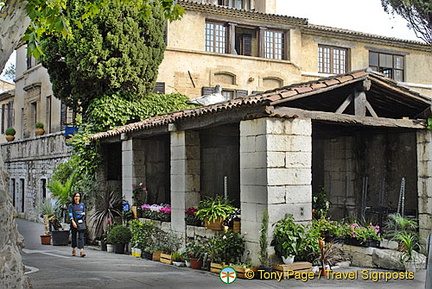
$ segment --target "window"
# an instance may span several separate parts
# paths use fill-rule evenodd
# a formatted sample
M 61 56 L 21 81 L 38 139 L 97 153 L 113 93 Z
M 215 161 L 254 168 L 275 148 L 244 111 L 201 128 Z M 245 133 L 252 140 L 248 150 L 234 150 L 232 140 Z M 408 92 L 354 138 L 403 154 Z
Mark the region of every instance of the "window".
M 377 52 L 369 52 L 369 65 L 372 70 L 382 73 L 387 77 L 393 79 L 397 81 L 404 81 L 404 56 L 400 55 L 383 53 Z
M 284 59 L 284 35 L 283 33 L 278 31 L 266 30 L 264 33 L 264 56 L 265 58 L 276 59 Z
M 41 199 L 44 200 L 46 199 L 47 195 L 46 179 L 41 179 Z
M 21 199 L 21 212 L 24 213 L 25 211 L 25 181 L 24 179 L 20 179 L 20 183 Z
M 231 7 L 239 9 L 244 9 L 249 10 L 250 8 L 250 0 L 218 0 L 218 5 Z
M 215 23 L 206 23 L 205 40 L 205 49 L 209 52 L 226 53 L 226 41 L 227 43 L 226 36 L 226 28 L 224 25 Z
M 327 46 L 319 46 L 318 59 L 318 72 L 322 73 L 337 74 L 342 74 L 346 73 L 347 69 L 347 49 L 343 48 Z
M 52 100 L 51 96 L 47 96 L 46 99 L 46 112 L 45 129 L 48 133 L 51 132 L 52 120 L 52 115 L 51 117 L 52 111 L 51 112 L 52 104 Z
M 61 124 L 62 130 L 65 129 L 65 126 L 72 125 L 75 121 L 76 114 L 73 110 L 73 109 L 69 107 L 62 103 L 61 106 Z
M 16 204 L 16 202 L 15 204 L 16 200 L 16 187 L 15 180 L 16 179 L 12 178 L 10 180 L 10 188 L 12 200 L 12 204 L 14 208 Z
M 3 132 L 8 128 L 13 126 L 14 121 L 13 117 L 14 117 L 13 105 L 13 101 L 9 101 L 8 103 L 4 104 L 2 104 L 1 111 L 1 119 L 2 117 L 1 126 L 1 133 L 5 133 Z

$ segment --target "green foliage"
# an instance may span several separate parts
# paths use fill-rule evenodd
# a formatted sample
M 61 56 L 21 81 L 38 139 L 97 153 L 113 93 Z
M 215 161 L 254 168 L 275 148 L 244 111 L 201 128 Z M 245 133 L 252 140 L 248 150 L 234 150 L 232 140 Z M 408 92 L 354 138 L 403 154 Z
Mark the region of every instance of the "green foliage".
M 152 91 L 158 72 L 158 66 L 162 62 L 165 48 L 164 35 L 166 24 L 162 2 L 158 0 L 149 1 L 145 6 L 136 1 L 105 0 L 105 5 L 100 6 L 97 14 L 81 22 L 70 22 L 73 37 L 67 38 L 62 38 L 55 35 L 45 35 L 41 43 L 42 48 L 45 53 L 41 58 L 43 64 L 48 70 L 54 94 L 64 103 L 77 111 L 85 112 L 93 99 L 99 98 L 106 94 L 111 94 L 117 92 L 129 92 L 136 96 L 143 96 Z M 85 6 L 94 1 L 70 0 L 65 7 L 68 19 L 80 19 L 86 12 Z M 82 26 L 81 30 L 78 26 Z
M 206 248 L 205 248 L 204 244 L 201 243 L 197 241 L 192 242 L 188 243 L 182 253 L 182 257 L 186 260 L 190 260 L 192 258 L 196 258 L 202 260 L 206 252 Z
M 418 226 L 417 222 L 416 220 L 411 218 L 403 217 L 399 214 L 398 213 L 394 214 L 389 215 L 384 227 L 385 233 L 385 237 L 391 239 L 395 237 L 398 233 L 398 232 L 405 231 L 411 233 L 415 232 L 417 230 Z
M 232 206 L 229 200 L 221 196 L 217 196 L 214 198 L 207 197 L 199 203 L 198 207 L 198 211 L 196 213 L 196 217 L 202 220 L 207 220 L 208 222 L 212 222 L 221 219 L 225 219 L 227 216 L 235 211 L 235 207 Z
M 302 243 L 306 236 L 305 233 L 305 228 L 303 225 L 295 223 L 292 214 L 286 214 L 284 218 L 276 222 L 273 226 L 275 226 L 274 232 L 274 238 L 272 241 L 271 245 L 275 247 L 275 251 L 278 256 L 287 258 L 288 256 L 292 255 L 296 256 L 301 252 L 302 248 Z
M 209 257 L 213 262 L 231 264 L 238 264 L 242 255 L 243 255 L 245 249 L 245 245 L 243 237 L 237 232 L 229 231 L 221 235 L 218 235 L 211 239 L 206 246 L 206 250 L 209 254 Z
M 184 261 L 184 259 L 180 253 L 181 252 L 175 251 L 177 252 L 173 252 L 172 257 L 173 261 L 180 262 Z
M 165 232 L 158 228 L 156 228 L 154 233 L 153 236 L 153 243 L 154 245 L 153 250 L 160 250 L 166 253 L 171 253 L 179 250 L 179 249 L 181 245 L 181 240 L 175 233 L 171 232 Z
M 16 130 L 14 128 L 10 127 L 5 130 L 5 135 L 14 135 L 16 134 Z
M 313 211 L 312 211 L 314 219 L 319 219 L 327 216 L 330 205 L 330 202 L 328 201 L 327 192 L 323 189 L 325 188 L 321 188 L 321 190 L 316 194 L 314 194 L 313 199 L 313 205 L 312 203 Z
M 155 232 L 156 228 L 153 222 L 147 221 L 141 222 L 135 219 L 129 222 L 132 235 L 132 237 L 131 242 L 133 247 L 138 248 L 139 248 L 144 251 L 148 251 L 151 246 L 153 245 L 153 241 L 152 236 Z
M 38 122 L 35 124 L 35 128 L 43 129 L 44 128 L 44 124 L 40 122 Z
M 124 244 L 128 243 L 131 239 L 132 235 L 130 229 L 127 227 L 119 225 L 117 225 L 110 231 L 107 237 L 107 243 L 114 244 Z
M 86 121 L 97 124 L 94 128 L 95 131 L 103 131 L 112 129 L 118 126 L 124 125 L 132 121 L 137 121 L 158 115 L 191 107 L 185 102 L 188 100 L 187 96 L 179 94 L 149 94 L 144 97 L 138 98 L 134 98 L 129 94 L 115 93 L 111 95 L 104 95 L 103 97 L 93 100 L 88 109 L 86 115 Z
M 4 71 L 3 74 L 7 80 L 8 79 L 12 81 L 13 80 L 14 80 L 16 73 L 16 68 L 14 64 L 10 64 Z
M 59 201 L 61 205 L 66 205 L 70 203 L 72 198 L 73 193 L 72 189 L 76 175 L 75 171 L 74 170 L 67 178 L 65 182 L 63 182 L 59 180 L 51 180 L 47 185 L 47 186 L 55 198 Z
M 415 261 L 414 255 L 414 251 L 420 248 L 418 235 L 419 234 L 411 232 L 401 231 L 397 233 L 393 239 L 394 240 L 398 241 L 400 243 L 399 250 L 404 253 L 402 257 L 402 261 L 404 262 L 409 261 Z
M 44 199 L 42 203 L 38 206 L 37 210 L 39 214 L 44 215 L 46 215 L 50 216 L 54 214 L 57 209 L 58 211 L 58 204 L 50 199 Z
M 395 13 L 399 15 L 408 21 L 410 28 L 414 30 L 416 36 L 428 43 L 432 45 L 432 1 L 428 0 L 381 0 L 382 5 L 387 13 Z
M 271 264 L 270 263 L 268 252 L 268 240 L 267 236 L 268 232 L 268 226 L 269 218 L 268 211 L 266 208 L 263 212 L 262 219 L 260 234 L 259 242 L 260 248 L 260 254 L 259 259 L 261 266 L 267 267 Z

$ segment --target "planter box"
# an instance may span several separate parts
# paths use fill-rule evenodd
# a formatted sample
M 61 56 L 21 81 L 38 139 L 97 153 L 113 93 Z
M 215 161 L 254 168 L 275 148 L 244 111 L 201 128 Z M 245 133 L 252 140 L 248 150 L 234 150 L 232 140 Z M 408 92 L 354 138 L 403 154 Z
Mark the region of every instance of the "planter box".
M 205 221 L 205 227 L 212 230 L 221 231 L 223 230 L 223 226 L 222 225 L 223 219 L 217 219 L 217 220 L 210 222 L 206 220 Z
M 41 240 L 41 244 L 44 245 L 50 245 L 51 243 L 51 235 L 40 235 Z
M 69 242 L 69 230 L 53 230 L 52 232 L 51 230 L 52 238 L 52 245 L 55 246 L 67 246 Z
M 233 226 L 233 231 L 236 232 L 241 232 L 241 221 L 235 220 L 234 219 Z
M 220 273 L 220 272 L 223 268 L 227 266 L 228 265 L 217 263 L 210 263 L 210 272 L 215 273 Z
M 283 273 L 290 271 L 290 270 L 298 272 L 312 272 L 312 264 L 308 262 L 295 262 L 289 265 L 284 264 L 280 265 L 274 265 L 271 267 L 275 270 L 285 272 Z
M 160 256 L 160 262 L 163 262 L 161 263 L 172 265 L 173 261 L 172 258 L 172 254 L 161 253 Z
M 152 255 L 152 260 L 155 261 L 160 261 L 160 258 L 162 251 L 154 251 Z
M 246 272 L 251 271 L 255 272 L 254 274 L 254 276 L 257 271 L 258 268 L 243 267 L 233 266 L 232 266 L 237 273 L 237 277 L 239 278 L 246 279 L 250 279 L 246 277 Z

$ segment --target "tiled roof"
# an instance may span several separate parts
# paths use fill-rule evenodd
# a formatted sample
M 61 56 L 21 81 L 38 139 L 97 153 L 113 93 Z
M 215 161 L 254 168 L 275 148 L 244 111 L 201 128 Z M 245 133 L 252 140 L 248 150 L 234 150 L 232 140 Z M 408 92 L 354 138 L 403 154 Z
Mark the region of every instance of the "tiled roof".
M 186 10 L 202 12 L 208 13 L 212 15 L 217 15 L 233 17 L 239 19 L 247 19 L 257 21 L 271 22 L 273 23 L 288 24 L 307 25 L 307 18 L 302 18 L 265 13 L 234 8 L 209 4 L 198 3 L 198 2 L 187 0 L 179 0 L 178 3 L 181 6 Z
M 279 105 L 285 102 L 321 93 L 370 78 L 383 82 L 392 87 L 401 94 L 407 94 L 411 97 L 415 97 L 417 101 L 422 103 L 426 106 L 430 104 L 431 99 L 427 98 L 400 85 L 396 82 L 386 78 L 381 74 L 368 70 L 355 71 L 344 75 L 340 75 L 309 82 L 291 85 L 242 98 L 240 98 L 217 104 L 193 108 L 161 115 L 130 124 L 105 132 L 98 133 L 92 136 L 92 139 L 100 139 L 118 136 L 125 133 L 148 129 L 189 119 L 197 118 L 201 116 L 215 113 L 237 109 L 241 107 L 246 107 L 272 105 Z
M 309 24 L 301 27 L 302 31 L 307 34 L 311 34 L 319 36 L 326 34 L 331 35 L 332 38 L 346 39 L 350 39 L 354 41 L 363 41 L 376 44 L 393 46 L 403 48 L 410 48 L 424 51 L 428 51 L 432 52 L 432 45 L 423 42 L 410 40 L 400 39 L 393 37 L 389 37 L 380 35 L 372 34 L 345 29 L 338 28 L 320 25 Z

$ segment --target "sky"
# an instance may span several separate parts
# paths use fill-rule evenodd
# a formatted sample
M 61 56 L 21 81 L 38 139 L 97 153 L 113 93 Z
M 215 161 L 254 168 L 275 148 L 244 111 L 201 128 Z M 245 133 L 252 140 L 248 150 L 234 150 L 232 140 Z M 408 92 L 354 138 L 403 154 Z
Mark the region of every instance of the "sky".
M 403 39 L 420 41 L 415 35 L 413 31 L 407 28 L 407 23 L 403 18 L 398 15 L 391 15 L 386 13 L 381 5 L 381 0 L 277 0 L 277 14 L 305 18 L 307 18 L 310 24 L 329 26 L 337 28 L 342 28 L 356 31 Z
M 421 41 L 415 35 L 413 31 L 407 28 L 407 22 L 401 17 L 397 15 L 389 15 L 382 8 L 380 0 L 277 0 L 277 14 L 304 18 L 308 19 L 309 23 L 314 24 L 346 29 L 396 38 Z M 15 54 L 13 54 L 6 67 L 15 62 Z M 0 79 L 5 79 L 1 74 Z

